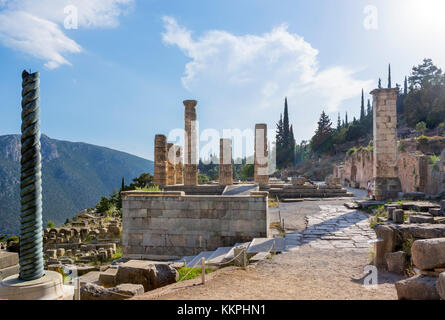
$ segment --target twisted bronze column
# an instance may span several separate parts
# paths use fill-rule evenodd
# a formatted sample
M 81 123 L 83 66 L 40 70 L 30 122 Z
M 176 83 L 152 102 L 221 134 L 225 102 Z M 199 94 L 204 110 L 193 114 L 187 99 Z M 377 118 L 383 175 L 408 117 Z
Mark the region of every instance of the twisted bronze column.
M 40 131 L 40 124 L 39 73 L 29 73 L 23 70 L 22 77 L 22 125 L 21 130 L 22 134 L 21 141 L 21 217 L 20 244 L 20 256 L 19 260 L 20 268 L 20 279 L 26 281 L 38 279 L 44 276 L 43 245 L 42 224 L 42 198 L 41 175 Z

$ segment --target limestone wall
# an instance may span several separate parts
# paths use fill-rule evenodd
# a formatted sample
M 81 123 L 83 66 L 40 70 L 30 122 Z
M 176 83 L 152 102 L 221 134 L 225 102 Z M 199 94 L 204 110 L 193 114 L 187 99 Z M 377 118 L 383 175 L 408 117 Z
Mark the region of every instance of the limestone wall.
M 250 241 L 256 237 L 268 237 L 268 193 L 260 192 L 254 193 L 250 196 L 187 196 L 182 192 L 124 192 L 123 197 L 123 256 L 127 258 L 140 259 L 178 259 L 184 256 L 192 256 L 204 251 L 211 251 L 223 246 L 232 246 L 236 243 Z
M 403 192 L 427 192 L 426 188 L 429 183 L 430 170 L 428 164 L 428 156 L 418 152 L 399 152 L 397 160 L 397 173 L 400 180 Z M 344 164 L 337 166 L 334 170 L 334 177 L 340 178 L 342 184 L 360 188 L 367 188 L 367 181 L 372 181 L 373 175 L 373 171 L 374 153 L 368 150 L 364 149 L 346 157 Z

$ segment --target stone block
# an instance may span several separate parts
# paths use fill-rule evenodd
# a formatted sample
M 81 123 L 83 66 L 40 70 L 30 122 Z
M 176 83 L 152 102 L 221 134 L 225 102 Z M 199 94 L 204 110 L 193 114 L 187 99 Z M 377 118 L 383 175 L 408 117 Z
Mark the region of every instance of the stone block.
M 419 275 L 405 280 L 398 281 L 395 285 L 399 301 L 400 300 L 440 300 L 440 297 L 437 291 L 436 283 L 438 278 L 423 275 Z
M 399 224 L 403 224 L 404 222 L 404 211 L 401 209 L 395 209 L 393 212 L 393 219 L 392 219 L 395 223 Z
M 11 266 L 1 269 L 0 270 L 0 281 L 11 276 L 19 273 L 19 264 Z
M 409 259 L 407 253 L 406 253 L 402 251 L 398 251 L 400 252 L 388 253 L 385 256 L 385 257 L 388 270 L 390 272 L 398 274 L 404 274 L 406 269 L 409 267 Z
M 98 281 L 99 284 L 105 287 L 114 287 L 116 283 L 115 284 L 115 280 L 117 272 L 118 269 L 114 268 L 110 268 L 103 272 L 100 272 L 99 276 Z
M 438 238 L 436 239 L 432 239 L 418 240 L 414 242 L 411 249 L 412 255 L 413 264 L 417 267 L 422 270 L 428 270 L 432 269 L 445 267 L 445 238 Z
M 4 269 L 18 264 L 19 262 L 19 257 L 17 253 L 2 251 L 0 251 L 0 269 Z
M 143 285 L 137 284 L 131 284 L 125 283 L 127 284 L 122 284 L 115 287 L 110 290 L 116 293 L 127 296 L 131 296 L 131 297 L 143 294 L 144 293 L 144 289 Z
M 412 215 L 410 216 L 409 217 L 409 222 L 415 224 L 425 224 L 423 223 L 430 224 L 434 224 L 435 222 L 434 217 L 431 215 Z
M 439 217 L 437 216 L 442 216 L 442 213 L 440 208 L 431 208 L 430 207 L 429 212 L 432 216 Z
M 438 293 L 442 300 L 445 300 L 445 272 L 442 272 L 439 276 L 439 277 L 436 283 L 436 286 Z
M 164 264 L 154 264 L 146 261 L 138 260 L 131 260 L 119 266 L 116 276 L 116 284 L 130 283 L 135 284 L 140 284 L 144 286 L 144 291 L 152 290 L 176 282 L 179 276 L 176 270 L 168 265 Z

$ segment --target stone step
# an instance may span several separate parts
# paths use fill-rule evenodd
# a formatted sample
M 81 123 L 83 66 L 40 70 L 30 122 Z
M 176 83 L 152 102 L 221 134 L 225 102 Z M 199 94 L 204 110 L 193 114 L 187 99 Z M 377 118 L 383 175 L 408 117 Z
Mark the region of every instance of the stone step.
M 256 254 L 249 260 L 249 263 L 257 263 L 257 262 L 265 260 L 271 257 L 271 253 L 265 252 L 261 252 Z
M 223 196 L 244 195 L 250 195 L 251 192 L 255 192 L 260 190 L 258 185 L 252 185 L 248 184 L 250 185 L 230 185 L 225 188 L 222 194 Z
M 233 247 L 220 247 L 207 259 L 209 264 L 215 264 L 215 265 L 223 263 L 224 260 L 227 254 L 231 251 Z
M 251 242 L 247 242 L 243 243 L 238 243 L 234 245 L 226 255 L 223 260 L 225 262 L 233 259 L 234 257 L 234 249 L 237 247 L 242 246 L 246 248 L 248 248 Z
M 285 246 L 286 246 L 284 238 L 254 238 L 247 250 L 247 253 L 249 257 L 251 257 L 258 253 L 263 252 L 268 252 L 279 253 L 285 251 Z M 276 244 L 273 246 L 274 242 Z
M 187 263 L 187 267 L 192 268 L 201 266 L 201 259 L 204 258 L 207 260 L 214 252 L 215 251 L 204 251 L 206 252 L 202 252 L 189 262 Z

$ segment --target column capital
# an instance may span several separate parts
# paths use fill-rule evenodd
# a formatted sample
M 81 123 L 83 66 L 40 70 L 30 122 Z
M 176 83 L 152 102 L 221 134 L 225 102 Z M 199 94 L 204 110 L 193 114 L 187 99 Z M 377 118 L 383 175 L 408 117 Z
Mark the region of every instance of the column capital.
M 184 100 L 183 103 L 186 108 L 191 108 L 196 107 L 196 106 L 198 102 L 197 100 Z

